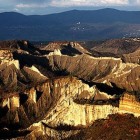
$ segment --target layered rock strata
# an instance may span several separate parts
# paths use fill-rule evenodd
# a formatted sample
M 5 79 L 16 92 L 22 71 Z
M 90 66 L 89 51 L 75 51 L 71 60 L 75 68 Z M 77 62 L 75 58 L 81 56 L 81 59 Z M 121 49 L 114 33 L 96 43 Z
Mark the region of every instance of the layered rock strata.
M 99 93 L 104 97 L 100 99 L 95 99 L 97 90 L 95 86 L 91 87 L 84 83 L 76 78 L 71 77 L 65 77 L 56 79 L 49 80 L 43 84 L 19 94 L 21 96 L 13 96 L 10 98 L 3 100 L 1 107 L 2 110 L 8 107 L 6 114 L 1 119 L 1 123 L 5 123 L 5 125 L 10 126 L 14 126 L 14 124 L 19 125 L 20 129 L 29 127 L 27 129 L 36 133 L 41 132 L 41 136 L 46 134 L 51 136 L 49 137 L 58 137 L 57 133 L 56 133 L 55 129 L 60 129 L 66 126 L 77 127 L 83 128 L 88 126 L 92 124 L 95 120 L 102 119 L 106 119 L 109 114 L 124 113 L 131 113 L 137 116 L 140 116 L 139 107 L 139 103 L 133 95 L 129 95 L 128 93 L 124 93 L 122 97 L 121 97 L 119 101 L 117 96 L 107 96 L 107 94 L 105 99 L 103 93 Z M 82 104 L 76 103 L 74 100 L 78 98 L 88 100 L 90 100 L 90 102 Z M 108 100 L 111 100 L 108 105 L 107 102 Z M 27 120 L 25 125 L 23 120 Z M 84 94 L 84 96 L 79 96 Z M 23 97 L 25 98 L 23 101 Z M 115 101 L 115 106 L 114 104 Z
M 128 113 L 132 114 L 136 117 L 140 117 L 140 97 L 139 93 L 140 89 L 140 75 L 139 73 L 140 67 L 138 62 L 134 63 L 124 63 L 125 56 L 131 54 L 124 54 L 124 59 L 111 57 L 95 57 L 86 54 L 85 50 L 75 43 L 68 44 L 62 43 L 53 43 L 48 46 L 48 49 L 53 49 L 49 53 L 45 54 L 46 47 L 42 50 L 33 48 L 30 45 L 28 48 L 29 42 L 24 41 L 17 45 L 18 49 L 2 49 L 0 52 L 1 65 L 0 66 L 0 90 L 1 94 L 0 99 L 0 130 L 9 132 L 14 130 L 19 133 L 23 132 L 24 139 L 34 139 L 38 136 L 47 136 L 53 139 L 66 139 L 78 134 L 80 130 L 91 126 L 97 120 L 104 119 L 108 119 L 108 115 L 117 113 L 121 114 Z M 63 53 L 63 52 L 70 44 L 71 49 L 70 56 Z M 73 52 L 73 48 L 79 51 Z M 14 137 L 20 136 L 18 135 Z

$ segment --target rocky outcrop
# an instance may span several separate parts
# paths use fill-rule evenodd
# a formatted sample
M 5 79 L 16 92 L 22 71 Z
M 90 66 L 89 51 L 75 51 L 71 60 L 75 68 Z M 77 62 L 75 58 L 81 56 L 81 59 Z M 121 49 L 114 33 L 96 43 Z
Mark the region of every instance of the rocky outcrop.
M 59 49 L 55 49 L 54 52 L 50 52 L 49 55 L 49 56 L 54 55 L 61 55 L 61 51 Z
M 138 98 L 135 98 L 137 97 L 131 94 L 126 93 L 121 97 L 119 105 L 119 112 L 122 113 L 130 113 L 135 115 L 136 116 L 140 116 L 140 103 Z
M 1 105 L 0 104 L 1 108 L 3 108 L 8 107 L 9 109 L 18 108 L 20 106 L 20 102 L 19 97 L 18 95 L 14 96 L 13 96 L 9 98 L 3 99 L 2 98 Z
M 47 77 L 40 73 L 40 72 L 35 66 L 29 67 L 24 66 L 21 70 L 20 66 L 19 61 L 14 59 L 10 60 L 3 59 L 1 64 L 0 67 L 0 79 L 1 83 L 0 84 L 1 96 L 0 98 L 6 98 L 4 97 L 12 95 L 12 93 L 20 92 L 33 86 L 43 82 L 47 79 Z
M 92 53 L 99 57 L 100 56 L 108 57 L 109 56 L 116 57 L 120 57 L 124 54 L 128 54 L 133 52 L 137 50 L 139 48 L 140 40 L 139 38 L 125 38 L 121 39 L 113 39 L 97 43 L 97 45 L 93 45 L 95 44 L 91 45 L 94 47 L 90 50 L 92 50 Z
M 19 94 L 19 96 L 13 96 L 10 98 L 4 100 L 0 108 L 5 109 L 7 105 L 8 109 L 6 116 L 1 117 L 1 124 L 5 123 L 5 125 L 10 130 L 9 126 L 14 126 L 14 124 L 19 125 L 20 129 L 27 128 L 35 133 L 41 132 L 41 135 L 47 135 L 50 137 L 58 138 L 57 129 L 63 129 L 66 127 L 70 127 L 75 129 L 78 128 L 82 128 L 90 126 L 95 120 L 102 119 L 106 119 L 109 114 L 124 113 L 132 113 L 138 117 L 140 114 L 138 111 L 140 109 L 138 108 L 139 102 L 133 99 L 136 97 L 133 95 L 129 98 L 127 93 L 125 94 L 118 100 L 118 96 L 112 96 L 112 98 L 104 98 L 104 94 L 100 93 L 100 96 L 103 96 L 103 98 L 97 99 L 96 97 L 95 99 L 97 91 L 99 93 L 98 89 L 94 86 L 89 88 L 89 85 L 83 83 L 82 81 L 72 77 L 63 77 L 46 81 L 44 84 L 39 85 L 24 92 Z M 76 99 L 80 99 L 90 100 L 89 102 L 82 103 L 75 102 Z M 25 125 L 23 120 L 27 120 Z M 9 116 L 13 117 L 9 120 Z M 134 110 L 134 107 L 139 109 Z M 130 102 L 127 101 L 128 97 Z M 16 118 L 13 120 L 11 119 Z
M 123 54 L 122 59 L 124 62 L 133 63 L 140 64 L 140 49 L 138 49 L 132 53 L 127 54 Z
M 119 59 L 108 57 L 97 58 L 86 55 L 82 55 L 74 57 L 66 56 L 65 55 L 59 56 L 53 55 L 55 56 L 48 56 L 49 64 L 52 70 L 55 71 L 66 71 L 64 72 L 75 76 L 76 76 L 85 80 L 99 83 L 105 83 L 111 86 L 111 83 L 114 83 L 116 86 L 126 90 L 130 92 L 133 91 L 139 91 L 140 87 L 139 82 L 139 74 L 138 72 L 140 68 L 140 66 L 136 64 L 130 63 L 123 63 L 121 59 Z
M 13 59 L 13 55 L 11 51 L 12 50 L 7 50 L 9 49 L 5 50 L 0 50 L 0 57 L 1 61 L 3 60 L 7 61 L 5 60 L 12 60 Z
M 88 128 L 93 125 L 97 121 L 103 119 L 108 119 L 109 115 L 123 114 L 126 113 L 132 114 L 136 117 L 140 117 L 140 97 L 139 93 L 140 87 L 140 73 L 139 75 L 140 67 L 138 63 L 125 63 L 125 59 L 110 57 L 94 57 L 83 52 L 85 50 L 77 43 L 53 43 L 48 47 L 51 51 L 45 48 L 41 50 L 33 48 L 33 50 L 27 41 L 23 41 L 16 50 L 12 49 L 8 50 L 7 48 L 0 51 L 1 64 L 0 65 L 0 120 L 0 133 L 9 133 L 11 134 L 0 138 L 14 138 L 19 137 L 25 139 L 34 139 L 38 137 L 44 137 L 47 139 L 68 139 L 80 133 L 82 129 Z M 50 53 L 45 54 L 45 49 Z M 62 52 L 66 49 L 67 53 Z M 124 54 L 124 56 L 131 54 Z M 70 47 L 70 50 L 67 48 Z
M 39 65 L 40 65 L 45 68 L 48 68 L 44 71 L 50 72 L 49 76 L 55 74 L 55 76 L 72 75 L 90 82 L 103 83 L 112 86 L 112 84 L 114 84 L 118 87 L 125 90 L 130 92 L 133 91 L 139 91 L 140 87 L 139 82 L 139 74 L 138 72 L 140 67 L 138 64 L 128 63 L 123 63 L 121 59 L 120 58 L 106 57 L 102 57 L 98 58 L 87 55 L 83 54 L 85 55 L 80 55 L 73 57 L 65 55 L 58 55 L 44 56 L 44 57 L 27 55 L 20 55 L 16 56 L 17 60 L 19 58 L 21 63 L 21 61 L 23 61 L 28 64 L 29 62 L 25 59 L 29 58 L 31 61 L 30 60 L 30 65 L 34 64 Z
M 77 42 L 51 42 L 45 46 L 41 47 L 42 52 L 43 50 L 45 51 L 49 51 L 53 52 L 55 50 L 60 50 L 62 54 L 68 55 L 72 55 L 73 57 L 73 55 L 86 54 L 91 54 L 90 52 L 83 47 Z
M 50 116 L 45 118 L 40 122 L 35 124 L 28 129 L 34 130 L 34 126 L 38 126 L 38 130 L 43 132 L 42 133 L 41 135 L 46 135 L 50 137 L 51 138 L 58 139 L 62 138 L 63 139 L 71 137 L 72 135 L 71 133 L 75 134 L 79 133 L 79 129 L 74 131 L 72 131 L 75 128 L 83 128 L 89 126 L 94 122 L 97 120 L 101 119 L 105 119 L 109 117 L 107 116 L 110 114 L 114 114 L 121 113 L 119 114 L 126 113 L 131 113 L 135 115 L 136 116 L 140 116 L 139 109 L 138 104 L 139 106 L 139 102 L 134 100 L 136 96 L 130 95 L 130 99 L 128 93 L 124 93 L 119 102 L 119 106 L 112 106 L 111 104 L 107 105 L 103 104 L 98 105 L 88 104 L 82 104 L 84 105 L 77 104 L 72 102 L 72 99 L 68 106 L 67 103 L 67 97 L 63 98 L 66 100 L 62 100 L 60 103 L 58 102 L 56 107 L 47 115 Z M 69 130 L 68 132 L 63 131 L 59 133 L 60 130 L 66 130 L 72 129 L 70 134 Z M 101 102 L 100 100 L 97 102 Z M 35 132 L 38 133 L 38 131 Z M 129 99 L 129 103 L 128 101 Z
M 12 52 L 17 51 L 24 53 L 25 53 L 37 54 L 38 49 L 33 46 L 28 40 L 11 40 L 7 41 L 0 41 L 0 50 L 7 50 Z

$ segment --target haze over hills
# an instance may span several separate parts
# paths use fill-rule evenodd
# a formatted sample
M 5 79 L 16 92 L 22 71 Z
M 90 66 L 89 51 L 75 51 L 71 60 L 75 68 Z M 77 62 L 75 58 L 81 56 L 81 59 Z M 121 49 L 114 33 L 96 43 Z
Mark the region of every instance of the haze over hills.
M 59 13 L 47 15 L 31 15 L 29 16 L 13 12 L 10 12 L 0 13 L 0 40 L 15 39 L 27 39 L 35 41 L 52 40 L 99 40 L 113 38 L 132 37 L 136 37 L 140 36 L 140 12 L 138 11 L 118 11 L 120 10 L 106 8 L 106 9 L 86 11 L 82 10 L 75 10 Z

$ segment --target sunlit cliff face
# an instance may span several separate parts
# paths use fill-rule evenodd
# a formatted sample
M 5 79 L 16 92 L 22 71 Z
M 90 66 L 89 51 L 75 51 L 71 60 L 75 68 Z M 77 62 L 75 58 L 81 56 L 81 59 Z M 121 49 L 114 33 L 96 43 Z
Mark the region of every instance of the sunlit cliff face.
M 56 139 L 64 138 L 68 138 L 73 135 L 79 133 L 80 129 L 88 128 L 98 120 L 103 119 L 108 119 L 108 115 L 123 114 L 127 113 L 132 114 L 136 117 L 140 117 L 140 112 L 139 91 L 140 87 L 139 80 L 139 71 L 140 67 L 139 64 L 133 63 L 124 63 L 121 58 L 107 57 L 94 57 L 81 51 L 82 54 L 75 54 L 73 57 L 62 53 L 60 49 L 57 48 L 55 42 L 55 48 L 45 55 L 45 49 L 34 49 L 30 50 L 27 43 L 24 42 L 21 48 L 14 50 L 0 50 L 1 57 L 0 72 L 0 78 L 1 82 L 0 87 L 1 94 L 0 107 L 1 114 L 0 118 L 0 127 L 5 130 L 5 127 L 9 133 L 12 129 L 23 131 L 28 130 L 28 134 L 24 135 L 25 138 L 33 138 L 37 136 L 47 136 Z M 79 45 L 75 43 L 72 47 L 76 49 L 75 45 Z M 62 133 L 66 128 L 67 132 Z M 59 42 L 58 46 L 61 48 Z M 53 43 L 49 46 L 52 47 Z M 80 45 L 81 50 L 83 50 Z

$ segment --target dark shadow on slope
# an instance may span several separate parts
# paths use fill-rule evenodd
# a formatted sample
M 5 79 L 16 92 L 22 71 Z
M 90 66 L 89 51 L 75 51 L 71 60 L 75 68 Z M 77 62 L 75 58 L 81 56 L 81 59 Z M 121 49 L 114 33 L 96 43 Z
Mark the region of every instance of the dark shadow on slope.
M 38 101 L 42 95 L 44 93 L 36 90 L 36 101 Z
M 20 131 L 12 130 L 14 131 L 5 129 L 4 130 L 0 130 L 0 139 L 9 139 L 13 138 L 14 139 L 18 137 L 23 137 L 30 133 L 31 131 L 26 130 L 24 131 Z
M 18 59 L 19 60 L 21 69 L 25 66 L 31 67 L 33 65 L 37 67 L 41 72 L 41 74 L 43 70 L 44 71 L 43 74 L 47 76 L 48 78 L 48 76 L 52 78 L 52 77 L 61 76 L 65 76 L 69 75 L 68 71 L 67 73 L 66 70 L 61 70 L 57 69 L 57 71 L 53 72 L 52 68 L 53 67 L 49 65 L 49 61 L 46 57 L 42 57 L 26 54 L 19 54 L 15 52 L 13 53 L 14 59 Z
M 118 87 L 117 86 L 116 84 L 111 82 L 111 85 L 113 86 L 106 85 L 108 84 L 100 83 L 86 81 L 82 79 L 79 80 L 82 80 L 83 83 L 87 84 L 91 87 L 95 85 L 96 85 L 97 89 L 102 92 L 104 92 L 110 95 L 115 95 L 113 94 L 119 95 L 123 94 L 124 91 L 125 93 L 125 89 L 122 89 Z
M 61 50 L 61 53 L 65 55 L 74 56 L 76 54 L 80 54 L 78 55 L 82 54 L 82 53 L 73 47 L 72 47 L 70 43 L 68 45 L 64 45 Z
M 15 59 L 19 60 L 20 64 L 20 67 L 23 68 L 25 66 L 31 67 L 31 66 L 36 64 L 37 65 L 41 65 L 41 66 L 46 68 L 46 66 L 49 71 L 50 69 L 49 62 L 50 61 L 45 58 L 46 57 L 41 57 L 28 54 L 19 54 L 16 52 L 14 52 L 13 55 L 14 59 Z
M 19 94 L 20 98 L 20 105 L 22 105 L 26 102 L 28 98 L 27 94 L 21 93 Z
M 6 115 L 9 109 L 7 105 L 6 106 L 2 108 L 0 106 L 0 118 L 1 118 Z
M 107 85 L 108 84 L 100 83 L 94 83 L 98 89 L 102 92 L 108 93 L 110 95 L 114 95 L 114 94 L 119 95 L 123 94 L 124 91 L 125 93 L 125 89 L 120 89 L 122 88 L 117 87 L 115 83 L 111 83 L 112 87 Z

